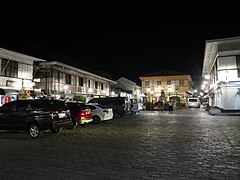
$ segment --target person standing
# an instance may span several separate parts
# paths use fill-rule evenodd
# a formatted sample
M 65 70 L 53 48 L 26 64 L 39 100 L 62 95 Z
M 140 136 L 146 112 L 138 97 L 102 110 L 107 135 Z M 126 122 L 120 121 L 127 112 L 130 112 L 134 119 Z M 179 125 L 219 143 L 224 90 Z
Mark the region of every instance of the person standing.
M 160 99 L 159 104 L 159 111 L 163 112 L 163 108 L 164 104 L 162 99 Z
M 176 110 L 177 109 L 177 105 L 176 101 L 173 101 L 173 110 Z
M 173 102 L 171 101 L 170 100 L 168 104 L 169 106 L 169 114 L 173 114 Z

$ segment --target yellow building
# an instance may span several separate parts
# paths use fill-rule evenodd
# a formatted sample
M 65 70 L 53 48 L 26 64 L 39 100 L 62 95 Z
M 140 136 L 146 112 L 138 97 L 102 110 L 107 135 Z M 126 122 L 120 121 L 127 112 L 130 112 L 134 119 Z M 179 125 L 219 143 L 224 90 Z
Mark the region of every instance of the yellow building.
M 155 103 L 161 99 L 162 99 L 166 102 L 170 100 L 175 100 L 179 99 L 182 104 L 186 104 L 187 97 L 189 97 L 189 92 L 191 92 L 192 86 L 192 80 L 191 75 L 189 75 L 169 70 L 164 70 L 162 71 L 156 72 L 149 74 L 140 76 L 139 79 L 141 80 L 142 88 L 142 92 L 146 94 L 147 100 L 147 101 Z

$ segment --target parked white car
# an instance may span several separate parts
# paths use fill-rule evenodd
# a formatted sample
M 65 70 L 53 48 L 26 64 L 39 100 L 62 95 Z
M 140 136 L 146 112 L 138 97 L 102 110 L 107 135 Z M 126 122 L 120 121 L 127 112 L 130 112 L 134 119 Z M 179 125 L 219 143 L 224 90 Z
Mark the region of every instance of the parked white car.
M 107 108 L 102 106 L 98 104 L 87 104 L 87 106 L 89 106 L 92 111 L 92 113 L 93 123 L 97 124 L 101 122 L 101 121 L 105 121 L 113 119 L 113 112 L 112 108 Z
M 200 102 L 199 98 L 194 97 L 190 97 L 189 99 L 188 97 L 188 107 L 191 108 L 199 108 L 200 106 Z

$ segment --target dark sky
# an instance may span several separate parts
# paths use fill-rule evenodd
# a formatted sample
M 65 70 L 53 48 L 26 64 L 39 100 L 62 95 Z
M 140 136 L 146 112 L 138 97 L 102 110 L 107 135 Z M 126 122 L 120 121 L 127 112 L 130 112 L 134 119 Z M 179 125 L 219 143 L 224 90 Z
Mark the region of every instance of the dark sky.
M 111 9 L 73 8 L 55 11 L 44 9 L 32 9 L 27 11 L 15 12 L 14 16 L 5 16 L 0 23 L 5 25 L 1 26 L 0 35 L 0 46 L 5 48 L 41 58 L 50 58 L 49 53 L 56 52 L 61 58 L 61 62 L 81 68 L 84 67 L 111 77 L 114 80 L 123 76 L 140 84 L 139 76 L 145 74 L 151 73 L 165 69 L 169 69 L 190 74 L 195 79 L 201 78 L 205 41 L 206 40 L 231 37 L 240 35 L 239 16 L 239 10 L 236 5 L 232 4 L 232 7 L 224 6 L 220 8 L 216 6 L 210 7 L 190 9 L 189 7 L 174 9 L 162 6 L 161 8 L 125 8 Z M 70 58 L 63 58 L 65 56 Z

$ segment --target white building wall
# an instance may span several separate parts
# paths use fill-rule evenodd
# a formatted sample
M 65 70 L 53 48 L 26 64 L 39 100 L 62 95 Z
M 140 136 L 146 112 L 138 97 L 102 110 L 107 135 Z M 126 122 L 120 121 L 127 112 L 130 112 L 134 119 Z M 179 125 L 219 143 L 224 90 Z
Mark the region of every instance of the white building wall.
M 219 57 L 217 61 L 218 65 L 218 82 L 225 81 L 233 81 L 240 80 L 240 78 L 238 78 L 238 75 L 236 61 L 236 56 L 230 56 L 228 57 Z
M 219 90 L 215 90 L 214 95 L 214 104 L 213 105 L 214 107 L 223 108 L 223 101 L 224 97 L 223 99 L 223 94 L 221 89 L 217 89 Z
M 235 109 L 240 110 L 240 88 L 238 88 L 237 91 L 237 93 L 235 97 Z
M 223 101 L 222 109 L 225 110 L 238 110 L 240 109 L 239 104 L 237 101 L 239 100 L 239 95 L 237 94 L 238 88 L 236 87 L 229 87 L 225 86 L 221 88 L 223 96 L 223 100 L 222 103 Z
M 212 106 L 215 107 L 215 106 L 221 109 L 226 110 L 239 110 L 239 103 L 237 102 L 239 99 L 237 92 L 240 87 L 240 83 L 235 83 L 239 81 L 240 81 L 240 78 L 238 77 L 238 73 L 236 61 L 236 56 L 228 56 L 224 57 L 218 57 L 216 62 L 214 63 L 217 63 L 217 74 L 211 73 L 215 76 L 211 78 L 216 80 L 216 82 L 212 82 L 211 86 L 214 90 L 213 89 L 214 96 Z

